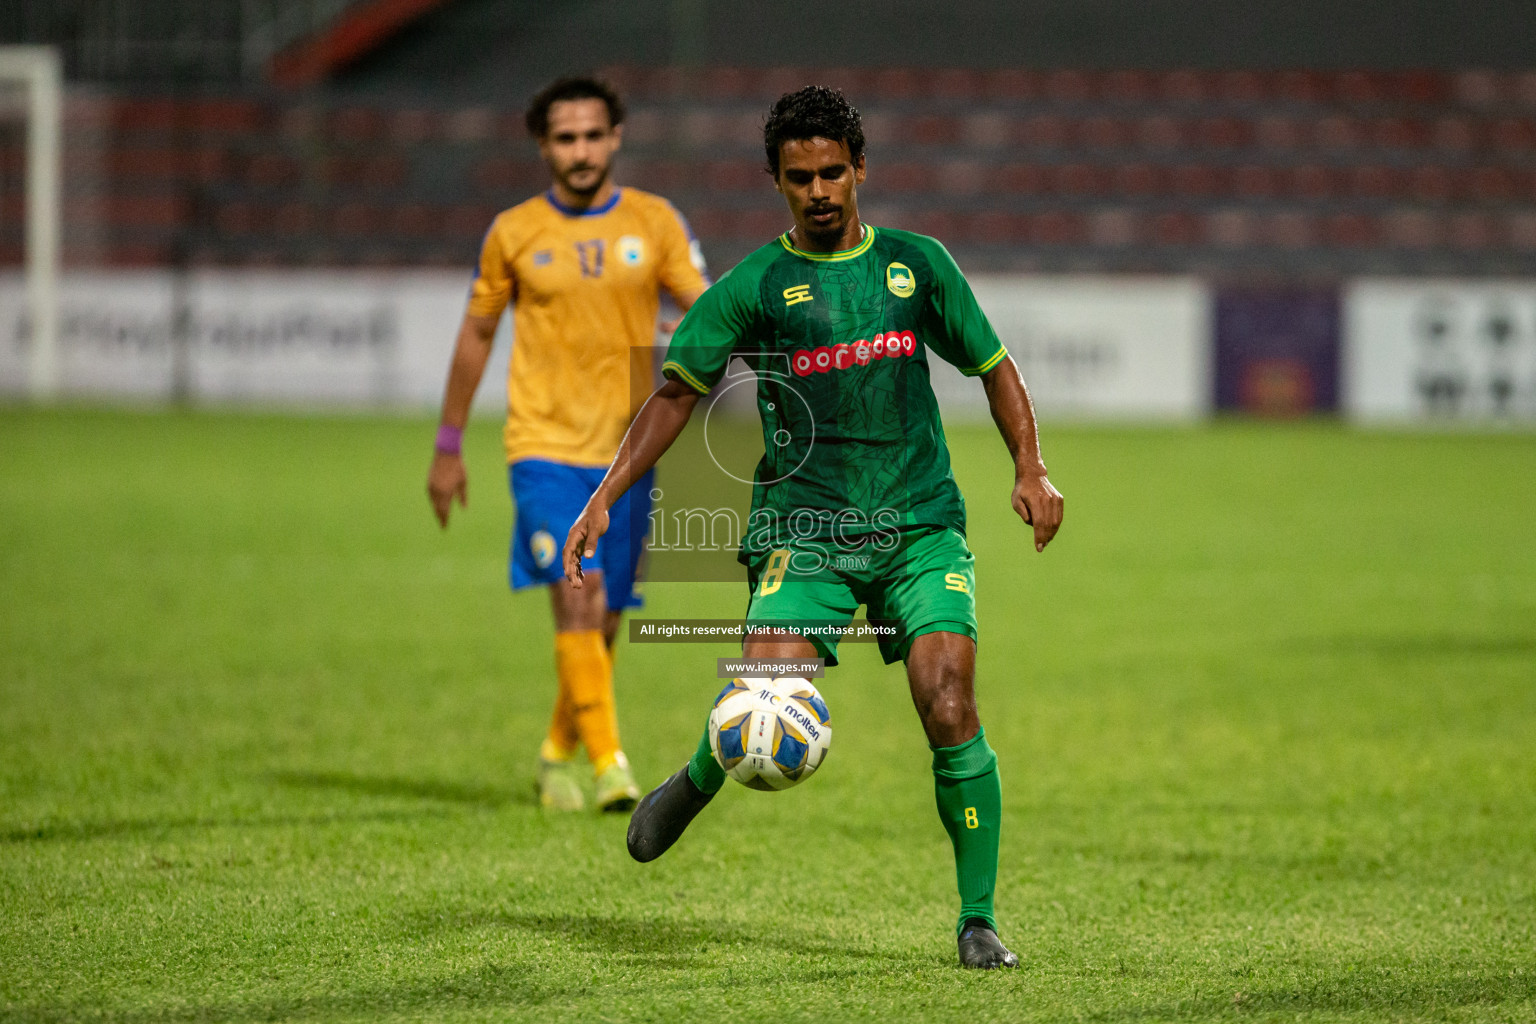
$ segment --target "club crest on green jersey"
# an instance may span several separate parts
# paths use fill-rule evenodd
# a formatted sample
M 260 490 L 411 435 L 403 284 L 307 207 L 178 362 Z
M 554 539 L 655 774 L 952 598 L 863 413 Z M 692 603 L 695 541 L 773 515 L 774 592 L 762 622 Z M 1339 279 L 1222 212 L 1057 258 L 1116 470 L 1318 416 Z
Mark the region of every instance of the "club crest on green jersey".
M 915 290 L 915 278 L 910 268 L 899 262 L 893 262 L 887 266 L 886 275 L 886 284 L 889 291 L 898 297 L 905 298 L 911 296 Z

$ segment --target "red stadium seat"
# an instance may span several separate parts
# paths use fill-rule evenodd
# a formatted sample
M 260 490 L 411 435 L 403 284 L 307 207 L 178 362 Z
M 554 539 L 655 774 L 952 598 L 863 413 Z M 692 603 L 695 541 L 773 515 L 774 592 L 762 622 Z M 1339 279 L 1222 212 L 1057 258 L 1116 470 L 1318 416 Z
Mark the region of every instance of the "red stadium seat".
M 942 69 L 931 74 L 928 84 L 928 94 L 943 99 L 975 100 L 984 97 L 988 81 L 981 72 L 965 69 Z
M 1536 251 L 1536 212 L 1521 212 L 1509 217 L 1506 224 L 1508 243 L 1512 249 L 1529 251 Z
M 1498 152 L 1528 154 L 1536 150 L 1536 122 L 1529 118 L 1506 117 L 1497 120 L 1489 127 L 1488 140 L 1492 148 Z
M 1279 195 L 1282 191 L 1280 173 L 1273 167 L 1249 164 L 1238 167 L 1232 173 L 1232 191 L 1237 195 L 1256 198 L 1266 198 Z
M 1384 99 L 1388 92 L 1385 76 L 1378 73 L 1365 71 L 1346 71 L 1337 75 L 1334 84 L 1334 95 L 1345 104 L 1368 105 L 1378 103 Z
M 1071 142 L 1071 130 L 1067 119 L 1059 116 L 1042 114 L 1014 123 L 1015 138 L 1018 142 L 1027 146 L 1041 148 L 1063 148 Z
M 1469 118 L 1443 117 L 1434 122 L 1430 127 L 1430 137 L 1434 148 L 1449 152 L 1466 152 L 1478 147 L 1480 133 L 1478 125 Z
M 303 179 L 303 168 L 299 161 L 291 157 L 277 153 L 267 152 L 257 154 L 251 157 L 245 167 L 243 177 L 248 184 L 263 188 L 282 188 L 291 187 Z
M 1345 187 L 1350 194 L 1359 198 L 1376 199 L 1394 196 L 1404 187 L 1402 181 L 1400 172 L 1391 167 L 1371 165 L 1362 165 L 1350 168 L 1345 172 L 1346 180 Z
M 1450 199 L 1455 189 L 1455 183 L 1451 172 L 1444 167 L 1432 165 L 1417 167 L 1407 174 L 1408 193 L 1415 199 L 1428 203 L 1443 203 Z
M 1007 69 L 988 72 L 984 74 L 984 88 L 988 97 L 998 100 L 1025 100 L 1036 99 L 1042 96 L 1045 90 L 1043 73 L 1019 69 Z
M 1143 234 L 1140 218 L 1135 211 L 1123 208 L 1110 208 L 1096 211 L 1088 217 L 1088 240 L 1094 245 L 1107 248 L 1125 248 L 1137 244 L 1142 240 Z
M 1282 115 L 1271 115 L 1260 118 L 1254 125 L 1254 141 L 1263 148 L 1274 150 L 1294 150 L 1307 145 L 1309 134 L 1305 126 L 1295 118 Z
M 936 191 L 948 195 L 972 195 L 985 191 L 990 168 L 984 162 L 975 160 L 957 159 L 944 161 L 933 168 Z
M 1305 71 L 1284 71 L 1279 74 L 1276 83 L 1276 91 L 1281 98 L 1293 103 L 1310 104 L 1320 102 L 1327 93 L 1323 75 L 1317 72 Z
M 1322 238 L 1328 246 L 1336 248 L 1362 248 L 1374 245 L 1378 240 L 1378 231 L 1374 219 L 1367 215 L 1359 213 L 1335 213 L 1324 218 L 1322 224 Z
M 1325 199 L 1334 195 L 1338 189 L 1337 176 L 1333 168 L 1318 164 L 1304 164 L 1294 168 L 1290 171 L 1287 191 L 1296 196 L 1307 199 Z
M 1429 249 L 1439 244 L 1441 237 L 1441 226 L 1438 219 L 1427 211 L 1406 208 L 1390 212 L 1383 219 L 1383 234 L 1388 244 L 1407 249 Z
M 357 142 L 372 141 L 384 136 L 386 121 L 380 112 L 374 108 L 354 107 L 346 107 L 333 112 L 329 118 L 327 128 L 330 135 L 333 139 L 344 142 Z
M 1140 148 L 1151 150 L 1167 150 L 1178 149 L 1186 144 L 1186 126 L 1176 118 L 1163 115 L 1153 115 L 1141 119 L 1136 128 L 1136 142 Z
M 1045 170 L 1041 165 L 1034 163 L 1012 163 L 995 166 L 989 177 L 989 187 L 997 192 L 1028 195 L 1043 195 L 1049 192 L 1048 178 Z
M 1312 135 L 1313 146 L 1326 150 L 1345 150 L 1359 147 L 1365 141 L 1366 133 L 1365 126 L 1355 119 L 1340 115 L 1334 115 L 1320 118 L 1313 124 Z
M 932 190 L 935 186 L 935 171 L 932 165 L 922 162 L 907 161 L 876 168 L 869 185 L 877 190 L 898 193 L 924 193 Z
M 1245 147 L 1251 144 L 1253 137 L 1252 124 L 1242 119 L 1231 117 L 1210 117 L 1200 119 L 1194 126 L 1194 138 L 1204 147 L 1218 149 L 1232 149 Z
M 1255 71 L 1230 71 L 1217 74 L 1215 78 L 1215 94 L 1224 101 L 1256 105 L 1268 99 L 1271 85 L 1268 74 Z
M 1078 144 L 1084 147 L 1105 150 L 1119 149 L 1127 146 L 1133 137 L 1133 131 L 1131 125 L 1123 119 L 1099 115 L 1083 119 L 1075 134 Z
M 1159 90 L 1162 98 L 1167 101 L 1183 104 L 1195 104 L 1207 99 L 1212 91 L 1212 76 L 1206 73 L 1190 70 L 1175 70 L 1160 75 Z
M 1005 146 L 1009 143 L 1012 133 L 1014 119 L 999 111 L 983 111 L 964 115 L 960 123 L 960 136 L 965 145 L 978 149 L 993 149 Z
M 1157 89 L 1157 83 L 1154 76 L 1147 72 L 1122 70 L 1110 72 L 1105 75 L 1100 91 L 1102 98 L 1113 102 L 1128 104 L 1145 102 L 1153 96 Z
M 1172 193 L 1182 196 L 1199 198 L 1215 195 L 1223 191 L 1226 186 L 1225 168 L 1207 164 L 1185 164 L 1172 167 L 1167 174 Z
M 1488 107 L 1498 104 L 1503 98 L 1501 94 L 1501 76 L 1487 71 L 1469 71 L 1458 74 L 1454 81 L 1454 97 L 1460 104 L 1470 107 Z
M 1500 233 L 1495 219 L 1485 213 L 1469 211 L 1452 215 L 1445 223 L 1445 242 L 1451 247 L 1463 250 L 1478 250 L 1492 248 L 1498 243 Z
M 1262 219 L 1260 223 L 1260 238 L 1265 244 L 1286 249 L 1300 249 L 1312 247 L 1317 241 L 1317 225 L 1313 217 L 1303 211 L 1294 210 L 1278 212 Z
M 1381 118 L 1367 123 L 1365 127 L 1372 144 L 1380 148 L 1405 150 L 1422 149 L 1430 145 L 1433 139 L 1430 127 L 1424 122 L 1416 119 L 1402 118 Z
M 1050 245 L 1067 245 L 1076 244 L 1086 240 L 1087 236 L 1086 223 L 1081 215 L 1065 211 L 1051 211 L 1030 217 L 1028 236 L 1038 243 Z
M 1137 163 L 1124 165 L 1115 169 L 1112 173 L 1112 188 L 1119 195 L 1130 197 L 1139 197 L 1159 194 L 1167 190 L 1164 171 L 1149 164 Z
M 1086 72 L 1066 69 L 1048 72 L 1045 76 L 1044 91 L 1047 97 L 1057 102 L 1078 103 L 1090 101 L 1095 98 L 1095 88 L 1098 83 L 1093 76 Z
M 321 226 L 316 210 L 310 204 L 300 201 L 280 203 L 272 213 L 269 223 L 271 230 L 280 235 L 293 236 L 301 236 L 309 234 Z
M 1466 193 L 1470 198 L 1480 201 L 1500 201 L 1514 198 L 1519 190 L 1515 175 L 1507 168 L 1495 166 L 1483 166 L 1472 169 L 1466 176 Z
M 1244 248 L 1254 244 L 1259 233 L 1255 215 L 1247 210 L 1239 208 L 1216 210 L 1207 216 L 1203 234 L 1211 244 L 1225 248 Z
M 749 160 L 718 160 L 707 163 L 704 168 L 704 178 L 709 184 L 711 188 L 724 191 L 736 191 L 757 192 L 770 182 L 761 161 Z
M 958 142 L 961 137 L 961 126 L 955 117 L 945 115 L 927 114 L 907 119 L 903 132 L 906 141 L 920 145 L 949 145 Z
M 1109 193 L 1111 182 L 1111 173 L 1100 165 L 1084 163 L 1071 163 L 1054 167 L 1048 173 L 1048 179 L 1051 183 L 1053 191 L 1060 195 L 1077 197 L 1101 195 Z
M 1167 246 L 1187 246 L 1200 244 L 1204 237 L 1202 218 L 1192 212 L 1163 212 L 1154 216 L 1151 225 L 1151 239 L 1155 244 Z

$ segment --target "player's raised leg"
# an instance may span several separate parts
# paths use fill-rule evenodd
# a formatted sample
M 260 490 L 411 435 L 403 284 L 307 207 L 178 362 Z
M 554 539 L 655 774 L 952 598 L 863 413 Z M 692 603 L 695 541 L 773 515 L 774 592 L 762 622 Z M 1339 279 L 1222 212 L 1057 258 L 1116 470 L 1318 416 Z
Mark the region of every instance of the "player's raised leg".
M 993 905 L 998 863 L 1001 795 L 996 755 L 988 745 L 977 712 L 974 695 L 975 641 L 956 632 L 936 631 L 917 636 L 907 653 L 906 664 L 912 697 L 933 752 L 936 800 L 940 818 L 953 844 L 961 906 L 957 932 L 961 966 L 986 969 L 1018 966 L 1018 958 L 998 940 Z
M 627 846 L 633 858 L 644 863 L 653 860 L 669 849 L 703 808 L 724 785 L 727 777 L 711 752 L 707 722 L 706 728 L 692 757 L 682 768 L 643 798 L 632 816 L 627 836 Z M 819 653 L 810 641 L 781 630 L 765 629 L 751 633 L 744 644 L 744 658 L 815 658 Z

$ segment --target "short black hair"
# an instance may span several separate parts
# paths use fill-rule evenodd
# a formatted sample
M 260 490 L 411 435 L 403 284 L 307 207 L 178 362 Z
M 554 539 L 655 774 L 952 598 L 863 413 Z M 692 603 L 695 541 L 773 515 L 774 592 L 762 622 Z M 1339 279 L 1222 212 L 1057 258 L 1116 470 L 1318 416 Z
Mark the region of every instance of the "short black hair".
M 625 114 L 623 103 L 614 89 L 605 82 L 594 77 L 584 76 L 561 77 L 548 85 L 531 100 L 525 116 L 526 125 L 529 132 L 535 139 L 543 139 L 549 130 L 549 111 L 554 103 L 571 100 L 586 99 L 600 99 L 606 104 L 611 128 L 622 124 Z
M 804 140 L 818 137 L 845 144 L 855 162 L 864 154 L 865 140 L 859 112 L 840 91 L 825 86 L 813 85 L 784 95 L 774 104 L 764 124 L 764 141 L 769 173 L 778 178 L 781 144 L 788 141 Z

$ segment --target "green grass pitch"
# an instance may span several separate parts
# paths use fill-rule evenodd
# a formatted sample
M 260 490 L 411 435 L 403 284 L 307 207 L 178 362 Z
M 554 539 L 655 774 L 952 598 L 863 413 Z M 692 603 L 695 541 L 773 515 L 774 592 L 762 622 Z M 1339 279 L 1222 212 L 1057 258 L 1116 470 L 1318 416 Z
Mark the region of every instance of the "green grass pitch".
M 1023 970 L 983 976 L 955 968 L 951 854 L 934 810 L 926 749 L 899 670 L 882 668 L 872 645 L 852 648 L 825 684 L 837 735 L 825 768 L 801 789 L 771 796 L 729 786 L 674 851 L 650 866 L 629 862 L 620 818 L 542 816 L 531 799 L 530 774 L 553 694 L 546 597 L 505 591 L 508 506 L 495 422 L 471 428 L 471 506 L 444 536 L 431 521 L 423 487 L 432 427 L 428 421 L 11 409 L 0 411 L 0 1013 L 4 1021 L 1286 1021 L 1524 1021 L 1536 1019 L 1536 446 L 1532 436 L 1365 434 L 1328 424 L 1218 425 L 1199 429 L 1048 428 L 1044 451 L 1068 505 L 1063 534 L 1039 557 L 1008 509 L 1009 463 L 989 426 L 950 431 L 978 561 L 981 712 L 1003 768 L 1005 816 L 998 916 Z M 730 648 L 624 645 L 618 656 L 623 735 L 642 783 L 653 785 L 691 752 L 715 688 L 712 659 Z M 741 608 L 742 584 L 653 585 L 648 615 L 714 616 Z

